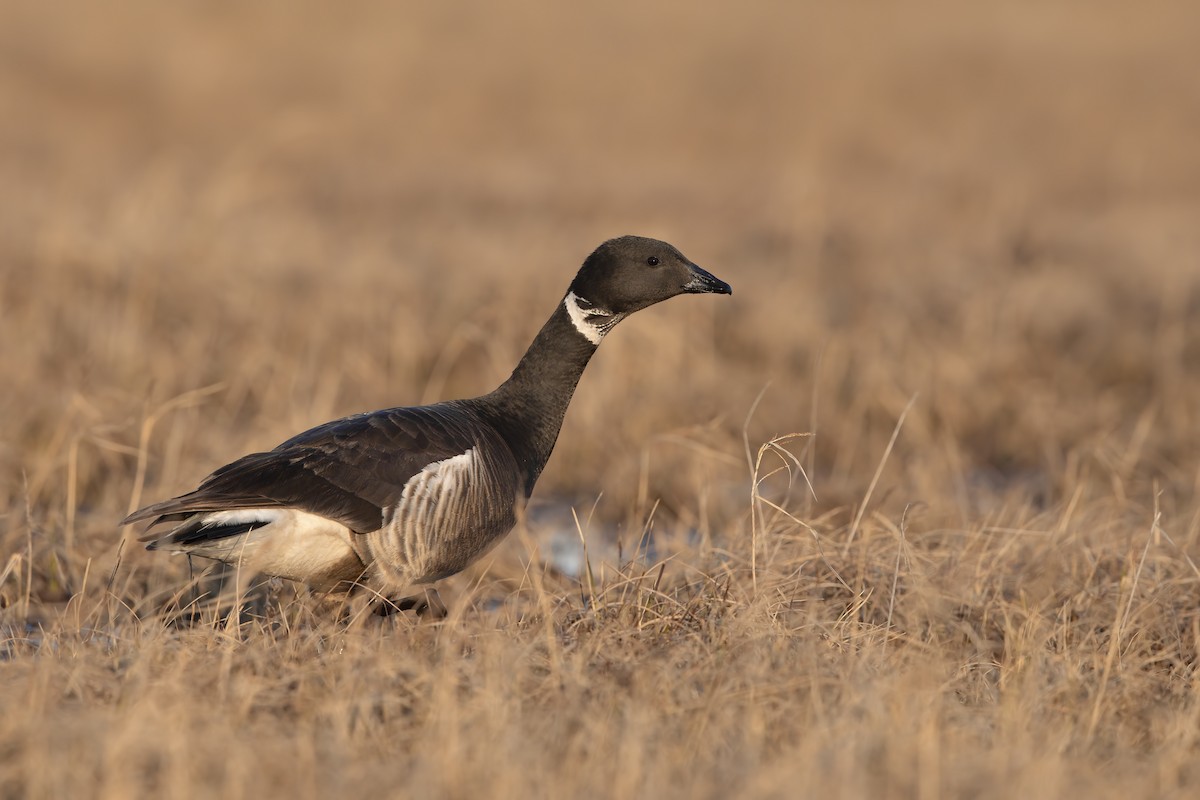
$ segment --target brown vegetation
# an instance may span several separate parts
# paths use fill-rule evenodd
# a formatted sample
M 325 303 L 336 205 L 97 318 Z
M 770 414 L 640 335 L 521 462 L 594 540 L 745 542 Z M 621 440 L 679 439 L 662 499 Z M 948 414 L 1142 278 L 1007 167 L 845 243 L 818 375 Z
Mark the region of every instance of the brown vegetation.
M 1200 55 L 1196 3 L 788 4 L 762 0 L 719 15 L 688 4 L 328 4 L 6 4 L 0 32 L 0 617 L 0 797 L 529 796 L 564 797 L 1195 797 L 1200 791 Z M 682 298 L 638 315 L 609 338 L 586 374 L 526 526 L 445 592 L 452 614 L 442 623 L 364 618 L 362 597 L 340 606 L 290 586 L 264 585 L 243 618 L 195 605 L 186 561 L 144 552 L 115 525 L 130 508 L 189 488 L 215 466 L 339 414 L 484 392 L 504 378 L 584 256 L 599 240 L 626 232 L 665 237 L 735 287 L 732 299 Z M 593 567 L 577 580 L 555 569 L 550 545 L 578 539 L 569 509 L 576 509 Z

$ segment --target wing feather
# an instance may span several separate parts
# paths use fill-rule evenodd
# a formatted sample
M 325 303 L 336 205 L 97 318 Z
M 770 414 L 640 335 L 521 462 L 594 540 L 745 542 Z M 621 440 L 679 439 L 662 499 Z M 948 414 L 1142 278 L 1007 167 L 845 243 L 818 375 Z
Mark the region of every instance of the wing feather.
M 123 525 L 153 518 L 152 524 L 179 520 L 193 513 L 232 510 L 242 508 L 294 508 L 333 519 L 360 533 L 377 530 L 382 524 L 384 509 L 399 502 L 405 483 L 427 465 L 462 453 L 476 444 L 475 428 L 482 423 L 468 407 L 453 401 L 430 406 L 390 409 L 348 417 L 320 425 L 288 440 L 271 451 L 249 454 L 214 471 L 192 492 L 142 508 L 125 518 Z

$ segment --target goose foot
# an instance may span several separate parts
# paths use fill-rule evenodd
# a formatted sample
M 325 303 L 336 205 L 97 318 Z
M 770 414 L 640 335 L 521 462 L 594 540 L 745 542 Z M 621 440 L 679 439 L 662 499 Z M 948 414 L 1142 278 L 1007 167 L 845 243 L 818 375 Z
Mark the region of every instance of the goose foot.
M 418 616 L 434 619 L 443 619 L 448 615 L 448 611 L 436 589 L 428 588 L 419 594 L 398 598 L 383 598 L 375 605 L 374 614 L 383 617 L 406 611 L 415 611 Z

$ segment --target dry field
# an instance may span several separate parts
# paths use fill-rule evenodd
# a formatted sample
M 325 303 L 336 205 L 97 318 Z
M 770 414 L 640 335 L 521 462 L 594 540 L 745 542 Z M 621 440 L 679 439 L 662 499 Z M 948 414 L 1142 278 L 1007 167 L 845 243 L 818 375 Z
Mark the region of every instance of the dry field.
M 4 3 L 0 29 L 0 798 L 522 797 L 1187 798 L 1200 797 L 1200 8 L 1195 2 L 793 3 L 752 0 L 722 13 L 683 3 Z M 447 585 L 448 620 L 368 617 L 361 597 L 342 604 L 275 581 L 254 586 L 239 616 L 201 564 L 145 552 L 116 522 L 131 508 L 190 488 L 213 468 L 338 414 L 482 393 L 502 381 L 593 245 L 624 232 L 666 237 L 734 287 L 733 298 L 683 297 L 642 313 L 609 337 L 585 376 L 526 522 L 491 556 Z

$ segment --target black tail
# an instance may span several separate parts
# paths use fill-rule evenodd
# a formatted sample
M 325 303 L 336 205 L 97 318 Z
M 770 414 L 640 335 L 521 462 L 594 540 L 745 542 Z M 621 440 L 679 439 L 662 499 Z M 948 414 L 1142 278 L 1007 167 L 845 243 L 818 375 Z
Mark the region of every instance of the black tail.
M 222 525 L 215 525 L 205 526 L 198 521 L 185 525 L 165 536 L 146 543 L 146 550 L 156 550 L 165 545 L 193 545 L 241 535 L 268 524 L 266 521 L 257 520 L 248 522 Z

